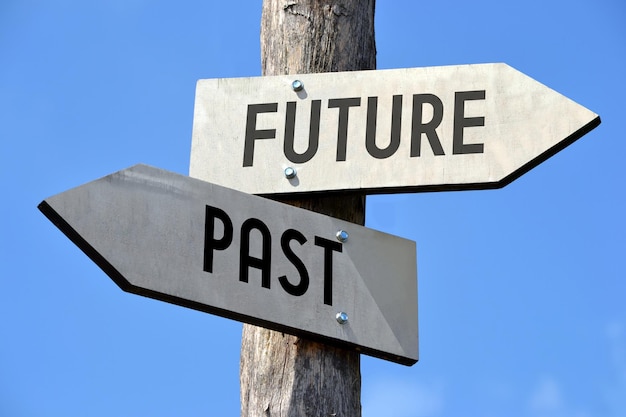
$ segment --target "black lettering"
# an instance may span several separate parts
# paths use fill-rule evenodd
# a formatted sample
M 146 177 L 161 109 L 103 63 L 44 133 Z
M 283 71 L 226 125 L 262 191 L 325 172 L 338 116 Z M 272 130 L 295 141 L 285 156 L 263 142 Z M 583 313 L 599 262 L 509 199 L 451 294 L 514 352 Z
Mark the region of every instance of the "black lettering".
M 339 108 L 338 132 L 336 161 L 345 161 L 346 157 L 347 137 L 349 108 L 352 107 L 360 106 L 361 99 L 357 97 L 358 98 L 329 99 L 328 108 Z
M 311 110 L 309 132 L 309 143 L 306 151 L 300 154 L 297 153 L 294 148 L 294 138 L 296 107 L 296 102 L 287 102 L 286 113 L 284 148 L 284 154 L 292 163 L 304 163 L 310 160 L 317 152 L 319 143 L 319 136 L 320 116 L 321 100 L 313 100 L 311 103 Z
M 233 233 L 233 226 L 230 217 L 222 210 L 218 208 L 206 205 L 205 216 L 205 229 L 203 270 L 206 272 L 213 273 L 213 252 L 216 250 L 224 250 L 232 243 Z M 218 219 L 222 222 L 224 229 L 223 236 L 217 240 L 215 236 L 215 220 Z
M 284 253 L 287 258 L 296 268 L 300 276 L 300 282 L 296 285 L 291 284 L 285 275 L 278 278 L 279 281 L 284 290 L 288 293 L 295 296 L 301 296 L 308 290 L 309 284 L 309 275 L 305 266 L 301 259 L 295 254 L 289 245 L 292 240 L 296 240 L 300 245 L 304 244 L 307 240 L 301 232 L 293 229 L 288 229 L 283 234 L 281 238 L 281 246 Z
M 435 130 L 441 122 L 443 117 L 443 103 L 436 95 L 430 94 L 415 94 L 413 97 L 412 122 L 411 139 L 411 146 L 410 157 L 419 157 L 421 154 L 421 138 L 422 134 L 426 134 L 434 155 L 445 155 L 438 136 Z M 423 104 L 429 103 L 433 109 L 433 118 L 427 123 L 423 123 L 422 119 L 423 111 Z
M 485 100 L 485 90 L 478 90 L 476 91 L 471 91 L 455 92 L 454 115 L 453 140 L 453 154 L 484 153 L 484 144 L 480 143 L 472 144 L 463 144 L 463 128 L 468 127 L 484 126 L 485 121 L 484 117 L 476 117 L 464 118 L 464 104 L 466 100 Z
M 400 144 L 401 123 L 402 101 L 402 95 L 393 95 L 392 110 L 391 136 L 389 145 L 383 149 L 379 148 L 376 144 L 377 105 L 378 97 L 369 97 L 368 101 L 366 125 L 366 148 L 370 155 L 379 159 L 384 159 L 394 154 L 397 150 Z
M 248 105 L 244 148 L 243 166 L 245 167 L 253 165 L 254 148 L 256 139 L 274 139 L 276 134 L 276 129 L 267 129 L 257 130 L 256 125 L 257 115 L 260 113 L 266 113 L 277 112 L 278 103 L 266 103 L 264 104 L 254 104 Z
M 324 304 L 328 305 L 332 305 L 332 296 L 333 270 L 332 253 L 333 251 L 342 252 L 342 244 L 336 241 L 330 240 L 317 236 L 315 236 L 315 245 L 324 248 L 324 289 L 323 287 L 324 295 Z
M 248 282 L 248 278 L 249 268 L 255 268 L 261 270 L 262 278 L 262 287 L 270 289 L 271 251 L 271 235 L 267 226 L 260 219 L 250 218 L 245 221 L 241 227 L 240 260 L 239 280 L 243 282 Z M 254 229 L 260 232 L 262 239 L 262 257 L 258 258 L 254 257 L 249 254 L 250 244 L 250 232 Z

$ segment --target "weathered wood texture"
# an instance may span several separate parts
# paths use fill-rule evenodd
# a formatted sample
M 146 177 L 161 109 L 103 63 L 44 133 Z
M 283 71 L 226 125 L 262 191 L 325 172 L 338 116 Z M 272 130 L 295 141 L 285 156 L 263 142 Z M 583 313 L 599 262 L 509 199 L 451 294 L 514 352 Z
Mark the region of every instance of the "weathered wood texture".
M 374 34 L 374 0 L 264 0 L 261 28 L 261 58 L 264 75 L 274 75 L 298 73 L 329 72 L 374 69 L 376 64 L 376 56 Z
M 334 416 L 357 417 L 361 415 L 360 397 L 361 393 L 360 359 L 359 352 L 334 348 L 305 339 L 245 324 L 242 339 L 240 371 L 241 397 L 241 416 L 252 417 Z M 261 54 L 263 75 L 271 75 L 375 69 L 376 59 L 374 32 L 374 0 L 264 0 L 261 24 Z M 365 195 L 349 195 L 293 199 L 281 199 L 283 202 L 363 225 L 365 218 Z

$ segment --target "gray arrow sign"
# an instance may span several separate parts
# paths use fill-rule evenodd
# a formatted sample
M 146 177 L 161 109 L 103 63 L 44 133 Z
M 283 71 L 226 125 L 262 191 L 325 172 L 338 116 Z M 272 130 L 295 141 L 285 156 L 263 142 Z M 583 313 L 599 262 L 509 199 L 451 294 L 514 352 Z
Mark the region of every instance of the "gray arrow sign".
M 197 84 L 190 168 L 190 176 L 253 194 L 290 194 L 350 190 L 372 193 L 498 188 L 507 184 L 575 141 L 600 123 L 598 115 L 505 64 L 470 65 L 225 79 L 200 80 Z M 295 80 L 301 81 L 300 88 L 292 87 Z
M 38 207 L 43 213 L 125 291 L 277 330 L 308 337 L 407 365 L 413 365 L 418 358 L 417 291 L 416 251 L 414 242 L 326 216 L 144 165 L 137 165 L 46 199 Z

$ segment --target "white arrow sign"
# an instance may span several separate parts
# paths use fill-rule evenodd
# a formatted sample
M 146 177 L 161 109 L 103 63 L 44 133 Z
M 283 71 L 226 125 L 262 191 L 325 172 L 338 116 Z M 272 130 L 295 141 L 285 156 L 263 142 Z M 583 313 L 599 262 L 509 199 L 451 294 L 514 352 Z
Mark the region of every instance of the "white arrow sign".
M 245 78 L 200 80 L 197 85 L 190 169 L 191 176 L 250 193 L 266 195 L 356 190 L 368 193 L 498 188 L 507 184 L 575 141 L 600 123 L 599 116 L 505 64 L 473 65 Z
M 39 206 L 40 210 L 124 290 L 130 292 L 289 333 L 306 336 L 343 347 L 358 349 L 364 353 L 411 366 L 418 358 L 416 243 L 337 219 L 147 166 L 138 165 L 46 199 Z

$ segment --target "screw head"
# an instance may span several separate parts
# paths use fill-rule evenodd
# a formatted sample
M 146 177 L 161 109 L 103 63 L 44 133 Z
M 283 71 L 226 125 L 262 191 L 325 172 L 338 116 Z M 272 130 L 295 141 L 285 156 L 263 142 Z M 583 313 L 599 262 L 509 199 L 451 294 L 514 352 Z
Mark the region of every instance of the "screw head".
M 339 324 L 344 324 L 348 321 L 348 317 L 347 313 L 343 312 L 338 312 L 336 315 L 336 319 Z
M 349 233 L 343 230 L 339 230 L 338 232 L 337 230 L 336 236 L 337 240 L 343 243 L 347 241 L 349 237 Z
M 298 80 L 294 80 L 291 85 L 292 85 L 292 89 L 297 92 L 302 90 L 304 86 L 303 85 L 302 81 Z
M 288 167 L 284 169 L 284 174 L 287 179 L 293 179 L 296 175 L 297 173 L 294 167 Z

